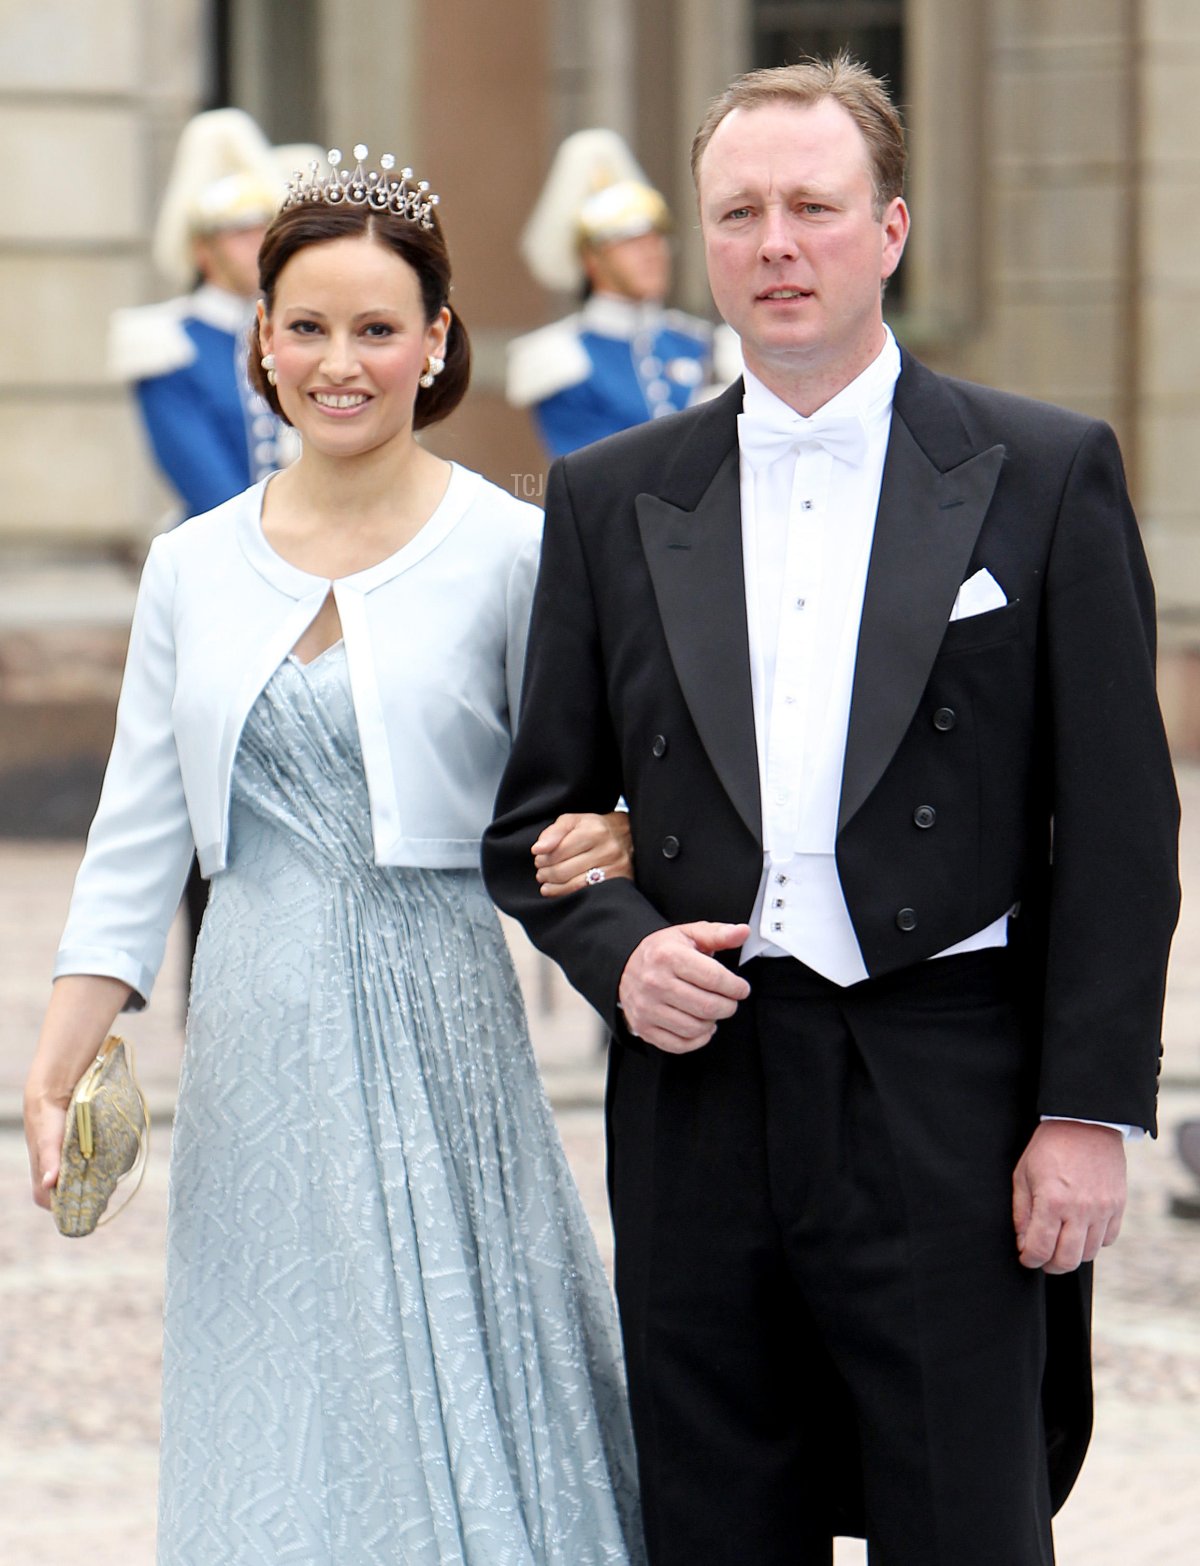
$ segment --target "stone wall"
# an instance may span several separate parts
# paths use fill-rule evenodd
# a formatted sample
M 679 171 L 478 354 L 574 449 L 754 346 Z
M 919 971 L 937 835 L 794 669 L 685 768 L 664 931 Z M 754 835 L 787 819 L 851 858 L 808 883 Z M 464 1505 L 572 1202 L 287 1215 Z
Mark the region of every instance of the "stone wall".
M 1127 450 L 1135 437 L 1127 372 L 1133 351 L 1137 200 L 1133 163 L 1137 132 L 1129 72 L 1126 0 L 994 0 L 987 6 L 983 52 L 981 200 L 976 204 L 983 260 L 977 330 L 960 350 L 960 369 L 973 378 L 1096 414 L 1115 424 Z
M 0 10 L 0 160 L 12 180 L 0 250 L 0 331 L 7 351 L 0 391 L 0 539 L 37 545 L 128 544 L 152 504 L 147 465 L 125 391 L 107 384 L 104 363 L 108 317 L 114 308 L 155 296 L 146 261 L 149 226 L 161 172 L 157 150 L 195 106 L 201 86 L 203 0 L 104 0 L 38 0 L 37 5 L 7 4 Z
M 1139 510 L 1158 590 L 1161 635 L 1160 680 L 1166 713 L 1177 753 L 1200 756 L 1200 491 L 1194 469 L 1200 426 L 1200 7 L 1191 0 L 1147 0 L 1140 9 L 1141 166 L 1138 390 Z
M 1158 592 L 1160 615 L 1160 690 L 1177 754 L 1200 755 L 1200 495 L 1189 461 L 1200 423 L 1200 28 L 1200 6 L 1189 0 L 910 0 L 911 38 L 919 96 L 911 115 L 914 133 L 912 280 L 914 311 L 909 339 L 941 369 L 1102 416 L 1117 428 Z
M 147 259 L 151 223 L 179 126 L 199 106 L 204 60 L 206 0 L 69 0 L 6 1 L 0 8 L 0 160 L 9 180 L 5 223 L 0 226 L 0 337 L 5 347 L 0 382 L 0 746 L 0 834 L 80 833 L 91 814 L 107 752 L 133 594 L 136 562 L 167 500 L 151 473 L 127 391 L 105 379 L 105 344 L 112 309 L 162 296 Z

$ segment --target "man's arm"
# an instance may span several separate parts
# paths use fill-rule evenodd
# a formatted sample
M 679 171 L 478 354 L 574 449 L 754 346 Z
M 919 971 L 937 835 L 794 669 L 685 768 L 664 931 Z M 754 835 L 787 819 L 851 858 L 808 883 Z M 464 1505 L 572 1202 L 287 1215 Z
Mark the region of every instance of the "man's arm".
M 631 880 L 610 881 L 565 898 L 542 898 L 531 846 L 555 818 L 569 812 L 609 812 L 624 792 L 618 738 L 609 712 L 597 600 L 577 525 L 563 463 L 557 462 L 550 471 L 540 570 L 534 597 L 517 733 L 497 798 L 496 818 L 484 836 L 482 858 L 485 880 L 496 903 L 522 922 L 534 944 L 555 959 L 615 1032 L 622 1029 L 617 990 L 627 960 L 644 937 L 668 924 Z
M 1125 1203 L 1125 1148 L 1120 1130 L 1095 1121 L 1126 1121 L 1153 1131 L 1155 1086 L 1167 958 L 1178 909 L 1177 848 L 1178 802 L 1155 690 L 1154 594 L 1114 437 L 1098 425 L 1082 441 L 1066 487 L 1046 576 L 1045 627 L 1053 739 L 1054 829 L 1044 992 L 1040 1111 L 1044 1116 L 1013 1174 L 1013 1218 L 1021 1264 L 1055 1273 L 1071 1271 L 1117 1239 Z
M 1154 591 L 1114 436 L 1098 423 L 1082 439 L 1068 478 L 1046 570 L 1043 615 L 1052 786 L 1053 838 L 1046 931 L 1039 1114 L 1155 1127 L 1155 1098 L 1167 961 L 1179 906 L 1177 855 L 1179 809 L 1169 751 L 1156 699 Z
M 625 687 L 614 694 L 615 720 L 610 705 L 602 635 L 605 611 L 624 626 L 631 594 L 625 567 L 616 573 L 607 607 L 597 591 L 596 566 L 589 561 L 571 497 L 567 466 L 557 462 L 550 473 L 541 565 L 534 600 L 517 733 L 498 796 L 496 819 L 484 838 L 482 866 L 493 898 L 523 923 L 533 942 L 555 959 L 622 1041 L 637 1039 L 677 1054 L 701 1047 L 749 991 L 744 979 L 717 960 L 716 954 L 740 947 L 749 933 L 747 926 L 709 921 L 670 925 L 633 881 L 609 881 L 558 899 L 543 896 L 533 846 L 553 818 L 575 811 L 605 812 L 626 792 L 618 726 L 639 727 L 638 694 Z M 617 528 L 622 518 L 613 515 L 604 523 Z M 636 835 L 637 802 L 632 817 Z

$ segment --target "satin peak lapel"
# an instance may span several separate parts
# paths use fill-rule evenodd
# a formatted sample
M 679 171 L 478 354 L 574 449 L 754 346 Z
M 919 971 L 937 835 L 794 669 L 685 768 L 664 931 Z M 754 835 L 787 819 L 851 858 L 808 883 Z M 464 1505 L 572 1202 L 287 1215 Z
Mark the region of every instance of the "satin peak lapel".
M 761 814 L 746 615 L 740 519 L 739 459 L 736 444 L 717 470 L 695 509 L 689 512 L 651 493 L 637 495 L 636 506 L 641 538 L 675 672 L 702 743 L 726 791 L 755 839 L 761 842 Z
M 1004 446 L 989 447 L 944 473 L 930 460 L 902 419 L 894 414 L 864 599 L 839 808 L 839 831 L 846 826 L 872 792 L 911 724 L 942 639 L 1004 460 Z

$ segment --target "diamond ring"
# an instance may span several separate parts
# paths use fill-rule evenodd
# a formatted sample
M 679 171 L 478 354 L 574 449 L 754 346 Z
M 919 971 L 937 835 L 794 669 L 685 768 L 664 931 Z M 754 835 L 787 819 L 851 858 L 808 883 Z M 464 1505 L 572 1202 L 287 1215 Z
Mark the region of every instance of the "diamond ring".
M 593 867 L 586 872 L 584 878 L 587 885 L 596 885 L 602 883 L 606 878 L 606 874 L 604 869 L 599 867 Z

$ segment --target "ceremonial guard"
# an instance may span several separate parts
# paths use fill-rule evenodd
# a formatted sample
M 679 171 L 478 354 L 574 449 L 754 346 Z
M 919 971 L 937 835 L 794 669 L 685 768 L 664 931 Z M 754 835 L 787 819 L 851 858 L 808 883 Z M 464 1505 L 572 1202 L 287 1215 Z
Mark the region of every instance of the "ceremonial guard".
M 581 308 L 566 318 L 513 340 L 508 351 L 507 397 L 511 405 L 529 408 L 548 453 L 556 457 L 612 434 L 688 406 L 740 373 L 740 357 L 733 333 L 663 304 L 671 287 L 670 214 L 662 195 L 650 185 L 621 136 L 604 128 L 577 132 L 561 144 L 541 195 L 521 238 L 521 252 L 536 280 L 549 290 L 582 295 Z
M 110 327 L 109 368 L 113 377 L 131 384 L 157 464 L 179 498 L 175 521 L 210 510 L 295 456 L 294 438 L 250 386 L 245 372 L 246 338 L 257 295 L 257 251 L 284 188 L 283 149 L 272 149 L 253 120 L 239 109 L 219 109 L 194 116 L 182 132 L 156 228 L 152 250 L 157 268 L 174 284 L 192 290 L 168 301 L 115 311 Z

